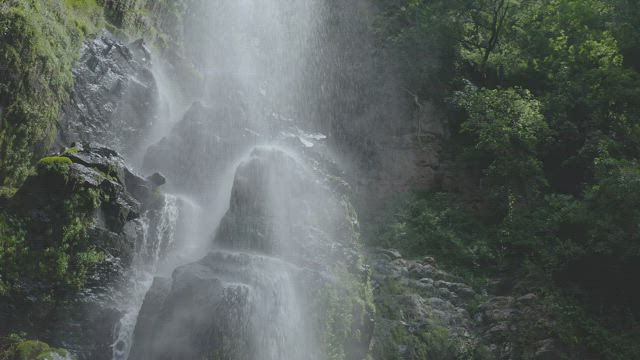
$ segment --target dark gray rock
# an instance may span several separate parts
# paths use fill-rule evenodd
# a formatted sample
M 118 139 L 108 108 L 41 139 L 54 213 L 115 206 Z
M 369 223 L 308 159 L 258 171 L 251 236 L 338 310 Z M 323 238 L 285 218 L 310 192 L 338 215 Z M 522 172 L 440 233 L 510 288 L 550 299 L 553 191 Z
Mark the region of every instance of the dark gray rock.
M 80 60 L 73 70 L 75 85 L 69 101 L 63 106 L 59 124 L 58 146 L 67 146 L 73 142 L 84 141 L 102 144 L 129 156 L 136 151 L 156 116 L 156 107 L 159 97 L 155 79 L 150 69 L 150 55 L 142 42 L 135 42 L 128 46 L 117 40 L 106 30 L 84 43 Z
M 157 173 L 155 173 L 147 178 L 147 180 L 153 184 L 154 186 L 158 187 L 163 185 L 166 184 L 166 178 L 162 175 L 161 174 L 156 172 Z
M 212 253 L 199 262 L 183 266 L 173 272 L 171 286 L 166 279 L 157 279 L 146 298 L 136 327 L 134 344 L 130 355 L 130 359 L 199 359 L 203 358 L 236 360 L 255 359 L 262 353 L 265 359 L 272 359 L 268 343 L 277 336 L 280 319 L 276 317 L 285 309 L 279 308 L 288 303 L 288 299 L 279 297 L 282 293 L 276 289 L 280 285 L 261 276 L 271 266 L 282 266 L 268 259 L 244 255 L 218 252 Z M 255 331 L 256 321 L 264 326 L 259 333 Z
M 467 303 L 479 297 L 468 285 L 454 281 L 456 277 L 434 267 L 435 261 L 428 257 L 421 261 L 407 260 L 396 256 L 397 252 L 393 250 L 374 249 L 370 256 L 375 302 L 377 308 L 373 355 L 375 359 L 382 359 L 392 353 L 404 359 L 423 359 L 424 350 L 418 351 L 419 346 L 424 349 L 425 334 L 446 333 L 451 344 L 449 350 L 444 345 L 440 351 L 446 352 L 429 354 L 436 358 L 458 358 L 466 348 L 478 342 L 478 337 L 474 332 L 474 322 L 465 307 Z M 397 336 L 399 332 L 406 335 Z
M 103 252 L 106 259 L 88 275 L 87 283 L 81 292 L 66 291 L 62 293 L 45 279 L 23 277 L 23 298 L 17 297 L 11 300 L 14 311 L 0 311 L 0 337 L 8 331 L 25 331 L 33 336 L 69 350 L 82 359 L 111 359 L 113 331 L 122 314 L 116 305 L 120 285 L 133 262 L 137 249 L 144 243 L 155 248 L 159 246 L 161 252 L 166 245 L 159 235 L 150 230 L 146 234 L 141 220 L 143 213 L 151 226 L 159 220 L 161 207 L 166 200 L 163 195 L 151 193 L 154 185 L 129 170 L 118 153 L 107 148 L 85 144 L 77 144 L 72 148 L 55 156 L 72 161 L 65 171 L 41 165 L 35 175 L 30 176 L 9 203 L 8 208 L 12 213 L 26 219 L 28 223 L 27 242 L 32 251 L 41 251 L 54 242 L 61 241 L 68 214 L 68 203 L 78 195 L 95 194 L 99 200 L 96 208 L 92 206 L 76 208 L 74 216 L 83 216 L 93 220 L 87 231 L 88 246 L 93 246 Z M 42 299 L 40 295 L 56 292 L 56 304 Z M 0 308 L 5 309 L 8 305 L 0 297 Z M 85 199 L 73 201 L 82 203 Z M 156 245 L 154 239 L 161 243 Z

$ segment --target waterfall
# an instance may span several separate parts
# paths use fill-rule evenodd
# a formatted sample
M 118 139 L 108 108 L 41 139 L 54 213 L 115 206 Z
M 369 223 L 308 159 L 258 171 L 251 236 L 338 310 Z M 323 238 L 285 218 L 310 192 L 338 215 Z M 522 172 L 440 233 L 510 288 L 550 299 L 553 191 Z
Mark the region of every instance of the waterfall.
M 117 327 L 113 350 L 113 360 L 178 359 L 279 360 L 320 360 L 328 357 L 323 348 L 332 329 L 322 317 L 323 286 L 338 286 L 338 271 L 350 272 L 355 237 L 347 209 L 330 184 L 336 176 L 325 173 L 320 153 L 326 136 L 314 133 L 312 119 L 302 117 L 311 111 L 304 93 L 308 91 L 304 73 L 313 50 L 321 16 L 320 1 L 237 0 L 202 2 L 199 17 L 202 26 L 192 25 L 200 40 L 186 43 L 205 79 L 205 88 L 180 120 L 162 120 L 152 132 L 154 141 L 142 157 L 142 167 L 147 172 L 161 171 L 167 178 L 167 189 L 181 197 L 167 196 L 161 212 L 147 214 L 126 301 L 122 304 L 124 315 Z M 159 84 L 161 94 L 172 94 L 166 76 Z M 344 318 L 350 318 L 351 303 L 346 303 Z M 181 99 L 169 109 L 182 109 Z M 319 158 L 306 157 L 313 150 Z
M 178 223 L 180 210 L 178 204 L 178 198 L 171 195 L 165 195 L 163 204 L 160 210 L 153 213 L 149 211 L 142 218 L 140 222 L 140 232 L 130 273 L 126 276 L 127 281 L 122 299 L 118 306 L 123 315 L 119 322 L 114 329 L 113 360 L 127 360 L 131 348 L 133 332 L 135 328 L 138 314 L 146 294 L 152 284 L 156 268 L 165 252 L 169 249 L 175 240 L 176 230 Z M 156 225 L 152 228 L 152 223 Z

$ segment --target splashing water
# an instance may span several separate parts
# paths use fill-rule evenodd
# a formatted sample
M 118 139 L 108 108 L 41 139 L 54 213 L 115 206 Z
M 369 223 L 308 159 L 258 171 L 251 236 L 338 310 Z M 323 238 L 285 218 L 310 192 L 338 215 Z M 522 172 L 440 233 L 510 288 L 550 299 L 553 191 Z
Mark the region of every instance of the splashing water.
M 131 348 L 133 334 L 136 324 L 137 318 L 145 296 L 152 284 L 156 267 L 161 259 L 162 253 L 173 244 L 179 217 L 178 199 L 171 195 L 165 195 L 164 203 L 158 215 L 157 225 L 153 229 L 150 227 L 151 221 L 147 212 L 140 222 L 141 232 L 136 247 L 131 273 L 127 276 L 128 282 L 123 300 L 119 307 L 124 314 L 115 328 L 115 341 L 113 345 L 113 360 L 127 360 Z

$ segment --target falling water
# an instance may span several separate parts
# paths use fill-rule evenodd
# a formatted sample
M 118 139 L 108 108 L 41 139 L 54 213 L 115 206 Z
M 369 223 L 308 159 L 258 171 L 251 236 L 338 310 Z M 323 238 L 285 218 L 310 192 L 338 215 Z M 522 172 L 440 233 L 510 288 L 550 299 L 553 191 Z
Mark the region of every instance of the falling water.
M 133 332 L 135 328 L 137 317 L 146 293 L 152 285 L 154 274 L 164 249 L 168 249 L 174 241 L 179 213 L 178 200 L 175 196 L 165 195 L 164 203 L 158 215 L 145 214 L 140 221 L 141 229 L 135 251 L 131 272 L 127 277 L 128 280 L 125 293 L 119 307 L 124 314 L 115 328 L 115 341 L 113 345 L 113 360 L 127 359 L 131 346 Z M 150 216 L 158 217 L 157 223 L 152 230 Z
M 167 154 L 190 154 L 176 161 L 145 162 L 146 171 L 166 171 L 169 189 L 182 197 L 167 196 L 163 209 L 153 222 L 147 217 L 128 292 L 128 300 L 123 303 L 124 315 L 117 327 L 112 359 L 200 358 L 204 356 L 224 359 L 271 360 L 324 359 L 310 320 L 309 299 L 304 296 L 309 279 L 322 277 L 321 271 L 330 271 L 329 254 L 335 225 L 336 201 L 294 149 L 281 144 L 292 138 L 309 149 L 325 135 L 310 135 L 299 128 L 309 119 L 296 119 L 308 105 L 302 95 L 306 86 L 303 74 L 312 51 L 320 15 L 317 1 L 297 0 L 231 0 L 204 2 L 201 17 L 206 26 L 192 28 L 199 40 L 187 39 L 200 59 L 199 68 L 206 78 L 206 89 L 181 122 L 173 112 L 185 109 L 184 103 L 173 91 L 174 87 L 160 74 L 160 91 L 171 103 L 149 137 L 158 143 L 148 148 L 147 157 L 162 150 Z M 173 284 L 167 288 L 167 281 L 155 276 L 172 277 Z M 150 306 L 148 302 L 163 303 L 162 307 Z

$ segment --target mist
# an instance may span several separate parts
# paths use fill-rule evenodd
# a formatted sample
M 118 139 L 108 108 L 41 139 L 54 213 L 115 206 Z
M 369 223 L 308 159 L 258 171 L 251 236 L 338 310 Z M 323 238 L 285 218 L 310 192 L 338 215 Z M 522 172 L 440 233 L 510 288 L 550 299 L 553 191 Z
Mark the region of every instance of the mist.
M 347 315 L 352 316 L 350 293 L 367 286 L 356 270 L 361 259 L 358 223 L 348 202 L 348 184 L 342 179 L 357 160 L 348 156 L 350 148 L 372 143 L 387 130 L 379 121 L 392 111 L 402 111 L 403 103 L 382 89 L 395 83 L 391 75 L 372 56 L 373 39 L 368 33 L 373 20 L 372 9 L 363 1 L 348 5 L 331 1 L 275 1 L 240 0 L 200 2 L 190 8 L 184 30 L 185 48 L 199 72 L 201 85 L 187 96 L 176 89 L 197 87 L 179 83 L 184 80 L 169 75 L 161 57 L 154 66 L 160 97 L 157 119 L 136 159 L 145 173 L 159 172 L 166 176 L 168 196 L 164 208 L 170 218 L 150 227 L 166 229 L 168 240 L 152 256 L 137 262 L 132 272 L 114 345 L 113 359 L 171 359 L 210 358 L 272 360 L 279 359 L 329 359 L 331 355 L 334 307 L 346 307 Z M 365 353 L 367 349 L 355 343 L 340 352 Z M 348 133 L 359 133 L 360 143 L 348 143 Z M 336 127 L 350 121 L 347 129 Z

